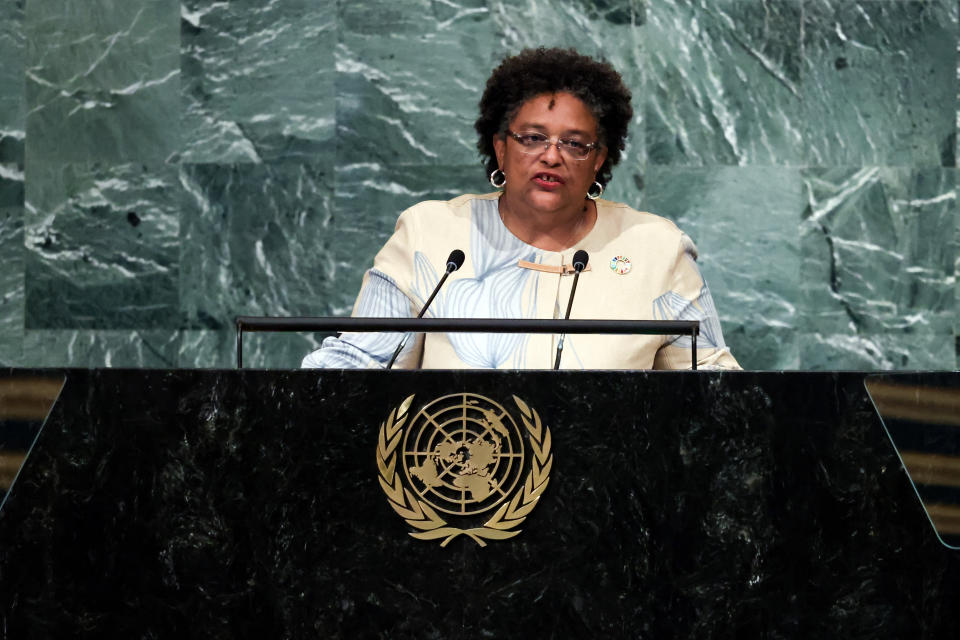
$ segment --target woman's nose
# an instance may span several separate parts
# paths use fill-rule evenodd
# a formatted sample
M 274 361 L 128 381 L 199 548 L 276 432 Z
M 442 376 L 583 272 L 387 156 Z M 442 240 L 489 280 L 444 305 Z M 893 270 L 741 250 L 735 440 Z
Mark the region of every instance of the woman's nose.
M 562 159 L 562 155 L 560 151 L 559 142 L 549 141 L 546 148 L 541 155 L 541 160 L 552 165 L 559 164 Z

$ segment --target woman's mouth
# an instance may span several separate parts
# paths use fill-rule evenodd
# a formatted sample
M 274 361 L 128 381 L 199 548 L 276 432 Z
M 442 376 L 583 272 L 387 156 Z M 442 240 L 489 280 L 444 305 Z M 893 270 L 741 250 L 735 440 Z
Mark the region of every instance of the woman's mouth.
M 539 186 L 546 189 L 556 189 L 565 183 L 558 175 L 550 173 L 538 173 L 533 177 L 533 181 Z

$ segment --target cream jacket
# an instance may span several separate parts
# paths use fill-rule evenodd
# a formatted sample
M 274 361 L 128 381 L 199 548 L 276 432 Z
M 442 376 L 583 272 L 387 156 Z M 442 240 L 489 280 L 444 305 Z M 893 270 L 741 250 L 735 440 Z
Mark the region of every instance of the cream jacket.
M 500 221 L 496 193 L 484 195 L 464 195 L 449 201 L 430 201 L 417 204 L 401 214 L 392 237 L 375 257 L 373 268 L 367 272 L 352 315 L 363 317 L 415 317 L 441 276 L 451 249 L 461 248 L 467 256 L 462 268 L 452 274 L 429 310 L 426 317 L 465 318 L 563 318 L 574 276 L 565 272 L 576 250 L 585 249 L 591 258 L 588 268 L 581 274 L 570 318 L 575 319 L 624 319 L 699 320 L 702 328 L 697 343 L 698 367 L 740 369 L 724 343 L 716 309 L 695 261 L 697 253 L 692 241 L 669 220 L 613 202 L 596 200 L 598 216 L 595 226 L 577 246 L 561 252 L 546 251 L 530 246 L 513 236 Z M 445 368 L 552 369 L 559 335 L 544 334 L 432 334 L 411 337 L 395 368 Z M 581 335 L 566 336 L 561 369 L 688 369 L 691 365 L 690 338 L 677 336 Z M 347 333 L 325 340 L 321 348 L 305 357 L 303 367 L 385 367 L 402 335 Z

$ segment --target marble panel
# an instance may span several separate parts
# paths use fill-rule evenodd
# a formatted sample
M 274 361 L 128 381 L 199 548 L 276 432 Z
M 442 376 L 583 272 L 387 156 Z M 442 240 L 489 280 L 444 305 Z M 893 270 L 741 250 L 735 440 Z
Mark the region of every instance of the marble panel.
M 648 90 L 645 99 L 647 153 L 651 163 L 669 165 L 753 164 L 803 165 L 806 157 L 801 116 L 803 93 L 801 74 L 802 1 L 757 2 L 752 0 L 670 0 L 650 3 L 644 30 Z
M 663 167 L 653 165 L 649 169 L 645 205 L 650 211 L 672 219 L 695 241 L 700 254 L 698 262 L 711 291 L 721 318 L 726 341 L 742 366 L 750 369 L 797 368 L 795 333 L 799 321 L 797 308 L 800 300 L 800 244 L 796 233 L 805 203 L 800 170 L 780 167 L 727 167 L 693 168 Z
M 177 355 L 177 368 L 234 368 L 236 364 L 236 332 L 228 328 L 218 330 L 187 330 L 180 332 L 180 342 Z
M 953 370 L 955 366 L 955 351 L 953 335 L 923 330 L 910 333 L 851 333 L 833 334 L 804 332 L 799 335 L 800 367 L 806 371 L 832 370 Z
M 804 178 L 809 204 L 804 213 L 800 232 L 801 262 L 801 331 L 825 335 L 934 334 L 944 337 L 953 333 L 955 310 L 955 247 L 953 241 L 956 223 L 956 182 L 955 169 L 865 168 L 805 169 Z
M 509 2 L 502 0 L 489 0 L 488 5 L 495 27 L 500 56 L 516 53 L 525 48 L 540 47 L 572 47 L 584 54 L 608 60 L 623 74 L 632 74 L 640 70 L 626 63 L 635 63 L 641 38 L 637 34 L 637 27 L 643 26 L 649 15 L 642 0 L 561 0 L 550 3 L 528 0 Z
M 29 171 L 26 192 L 25 237 L 26 253 L 26 327 L 30 329 L 147 329 L 178 327 L 178 254 L 180 191 L 175 167 L 165 166 L 150 168 L 140 165 L 40 165 Z
M 305 333 L 244 333 L 243 359 L 244 369 L 298 369 L 304 356 L 320 347 L 324 335 Z M 182 332 L 177 366 L 181 368 L 204 368 L 231 369 L 236 367 L 237 349 L 235 329 L 231 328 L 222 330 L 190 330 Z
M 178 25 L 179 3 L 175 0 L 96 0 L 82 3 L 57 0 L 30 0 L 26 7 L 26 125 L 30 161 L 76 162 L 117 161 L 155 162 L 164 160 L 179 148 L 179 96 L 180 74 Z
M 24 174 L 22 165 L 12 164 L 0 164 L 0 208 L 7 208 L 11 207 L 22 208 L 24 204 Z
M 23 173 L 17 165 L 0 165 L 0 256 L 2 256 L 2 269 L 0 269 L 0 364 L 8 366 L 17 366 L 21 364 L 24 318 L 24 252 L 23 229 Z
M 33 330 L 27 329 L 24 338 L 23 366 L 38 367 L 67 367 L 90 368 L 112 367 L 127 368 L 150 368 L 169 369 L 177 367 L 177 355 L 179 344 L 179 334 L 172 330 Z
M 331 249 L 340 242 L 332 214 L 331 192 L 332 176 L 328 169 L 315 165 L 284 163 L 280 164 L 184 165 L 181 169 L 181 179 L 186 191 L 181 222 L 181 314 L 185 329 L 232 330 L 236 315 L 330 315 L 330 310 L 354 294 L 341 295 L 341 276 Z
M 957 3 L 952 0 L 912 1 L 884 0 L 849 2 L 809 0 L 804 5 L 804 77 L 803 89 L 805 134 L 804 139 L 812 163 L 826 166 L 853 165 L 956 166 L 957 30 Z
M 0 66 L 0 163 L 23 163 L 23 145 L 25 133 L 24 78 L 24 64 L 25 40 L 23 32 L 24 10 L 24 0 L 8 0 L 0 5 L 0 58 L 3 62 Z
M 226 163 L 276 161 L 310 162 L 313 158 L 334 153 L 334 75 L 333 52 L 336 39 L 336 0 L 292 0 L 266 3 L 249 0 L 228 3 L 205 0 L 187 0 L 182 4 L 181 17 L 184 150 L 181 157 L 184 161 Z
M 617 202 L 621 202 L 639 210 L 644 209 L 644 187 L 646 179 L 643 164 L 633 157 L 624 156 L 618 165 L 613 169 L 612 176 L 602 195 L 603 199 Z M 637 150 L 635 145 L 630 149 Z
M 497 54 L 487 73 L 504 57 L 532 47 L 572 47 L 584 54 L 608 61 L 620 74 L 633 95 L 634 116 L 620 164 L 613 172 L 613 178 L 604 197 L 637 206 L 642 197 L 643 167 L 646 162 L 643 99 L 645 94 L 642 26 L 647 18 L 643 0 L 561 0 L 549 3 L 532 0 L 513 2 L 490 0 L 488 4 L 496 32 Z
M 304 357 L 309 353 L 319 348 L 323 337 L 319 334 L 277 333 L 258 333 L 244 335 L 244 368 L 259 369 L 298 369 Z M 235 348 L 232 359 L 230 367 L 235 366 Z
M 758 371 L 795 370 L 802 369 L 800 361 L 800 339 L 795 329 L 766 326 L 754 323 L 742 324 L 723 322 L 724 338 L 733 355 L 744 369 Z
M 337 159 L 340 164 L 375 163 L 386 165 L 455 165 L 480 164 L 473 125 L 477 115 L 477 106 L 488 75 L 494 65 L 494 34 L 487 3 L 482 0 L 456 0 L 450 1 L 412 0 L 399 4 L 392 0 L 362 0 L 339 3 L 339 42 L 336 52 Z

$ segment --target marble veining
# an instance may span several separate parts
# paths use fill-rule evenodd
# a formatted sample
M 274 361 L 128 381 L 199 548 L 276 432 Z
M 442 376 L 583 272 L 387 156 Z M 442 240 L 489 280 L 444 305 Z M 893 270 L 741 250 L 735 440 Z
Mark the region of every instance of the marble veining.
M 26 3 L 26 90 L 28 153 L 33 160 L 50 162 L 133 161 L 147 162 L 164 160 L 180 147 L 178 116 L 180 73 L 176 0 L 100 0 L 90 3 L 63 3 L 56 0 L 31 0 Z
M 184 162 L 313 162 L 319 157 L 332 157 L 334 146 L 334 88 L 333 49 L 336 39 L 336 1 L 297 0 L 293 2 L 247 3 L 242 4 L 189 0 L 180 4 L 180 25 L 184 146 L 179 158 Z
M 955 104 L 957 93 L 957 3 L 946 0 L 932 1 L 831 2 L 827 0 L 806 0 L 804 7 L 805 73 L 817 80 L 804 83 L 804 140 L 810 152 L 809 163 L 828 166 L 861 165 L 956 166 Z
M 471 128 L 485 78 L 503 56 L 530 46 L 571 46 L 613 62 L 632 91 L 635 121 L 605 196 L 676 220 L 697 242 L 729 346 L 747 368 L 956 369 L 959 219 L 956 198 L 958 4 L 952 0 L 729 0 L 518 0 L 383 0 L 251 2 L 149 0 L 9 0 L 0 6 L 0 248 L 4 252 L 0 286 L 0 361 L 12 364 L 219 367 L 233 363 L 233 318 L 239 314 L 345 315 L 351 309 L 361 277 L 402 211 L 418 200 L 489 191 Z M 251 366 L 291 368 L 322 336 L 251 337 Z M 130 349 L 129 340 L 138 335 L 151 336 L 150 348 Z
M 23 350 L 31 355 L 31 360 L 37 367 L 57 367 L 59 362 L 69 361 L 83 367 L 141 367 L 151 369 L 164 369 L 179 366 L 178 356 L 181 340 L 180 332 L 169 330 L 62 330 L 28 329 L 24 331 Z
M 38 181 L 27 184 L 25 220 L 26 270 L 26 329 L 72 328 L 97 329 L 152 329 L 178 326 L 180 197 L 175 169 L 169 166 L 150 168 L 140 165 L 104 166 L 76 164 L 44 167 Z
M 802 3 L 796 0 L 772 3 L 744 2 L 717 3 L 703 0 L 651 3 L 644 40 L 648 70 L 648 92 L 645 104 L 648 151 L 651 163 L 667 165 L 754 164 L 802 164 L 806 157 L 800 114 L 804 97 L 801 76 L 801 27 Z
M 901 335 L 913 344 L 923 336 L 949 346 L 954 331 L 955 245 L 950 239 L 955 230 L 956 188 L 954 171 L 942 169 L 912 170 L 888 168 L 808 170 L 803 173 L 810 201 L 800 228 L 803 252 L 802 277 L 803 332 L 832 335 L 825 344 L 849 343 L 885 334 Z M 941 348 L 931 360 L 949 369 L 951 360 L 949 350 Z
M 479 165 L 472 123 L 486 77 L 493 62 L 494 32 L 485 3 L 471 0 L 457 5 L 419 0 L 404 8 L 388 0 L 338 4 L 339 30 L 335 59 L 336 73 L 337 165 L 377 162 L 386 165 Z
M 24 314 L 24 275 L 23 266 L 24 260 L 23 227 L 23 174 L 18 166 L 0 164 L 0 254 L 3 266 L 0 270 L 0 365 L 9 366 L 22 361 Z
M 182 291 L 181 306 L 189 328 L 231 329 L 234 315 L 329 315 L 319 306 L 329 302 L 328 284 L 333 276 L 329 256 L 330 249 L 336 241 L 329 194 L 330 175 L 324 165 L 286 164 L 188 165 L 181 172 L 180 179 L 186 194 L 181 241 L 181 277 L 191 285 Z
M 0 7 L 0 59 L 3 63 L 0 67 L 0 163 L 22 163 L 25 132 L 25 119 L 24 86 L 23 80 L 25 41 L 23 30 L 24 10 L 24 0 L 14 0 L 3 3 Z

